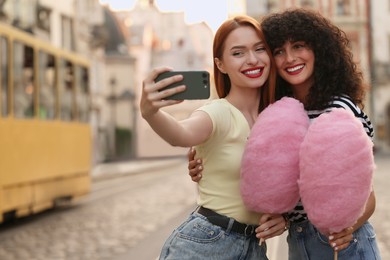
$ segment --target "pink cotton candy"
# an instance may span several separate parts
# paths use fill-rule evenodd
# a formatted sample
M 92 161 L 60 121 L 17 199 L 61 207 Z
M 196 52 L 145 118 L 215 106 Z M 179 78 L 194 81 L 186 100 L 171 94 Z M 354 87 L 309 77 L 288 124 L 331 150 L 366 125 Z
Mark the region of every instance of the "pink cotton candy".
M 286 97 L 266 108 L 259 116 L 251 131 L 243 156 L 241 170 L 241 193 L 244 203 L 249 209 L 257 212 L 272 213 L 283 213 L 293 209 L 299 199 L 299 194 L 297 181 L 299 174 L 299 148 L 303 140 L 309 125 L 309 119 L 301 103 L 295 99 Z
M 298 182 L 303 205 L 310 221 L 324 234 L 338 232 L 353 225 L 363 213 L 371 191 L 373 172 L 375 168 L 372 142 L 365 132 L 361 122 L 354 116 L 352 112 L 344 109 L 336 109 L 320 116 L 310 126 L 300 150 L 300 178 Z

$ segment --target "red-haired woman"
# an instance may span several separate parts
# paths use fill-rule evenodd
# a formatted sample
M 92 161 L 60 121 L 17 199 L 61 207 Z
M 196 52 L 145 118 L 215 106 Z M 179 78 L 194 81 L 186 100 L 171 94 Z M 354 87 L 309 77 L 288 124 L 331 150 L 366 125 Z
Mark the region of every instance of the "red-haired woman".
M 265 41 L 258 22 L 251 17 L 239 16 L 224 22 L 217 31 L 214 40 L 213 49 L 215 82 L 219 99 L 215 99 L 193 112 L 189 118 L 178 121 L 159 108 L 176 104 L 182 101 L 167 100 L 163 98 L 184 90 L 184 86 L 158 92 L 163 88 L 174 82 L 180 81 L 182 77 L 176 76 L 155 82 L 156 77 L 169 68 L 154 69 L 143 82 L 143 90 L 140 104 L 142 116 L 159 135 L 171 145 L 185 147 L 196 146 L 199 155 L 202 156 L 207 173 L 202 181 L 198 183 L 199 192 L 198 207 L 183 224 L 176 229 L 167 240 L 161 252 L 160 259 L 267 259 L 265 243 L 260 247 L 254 231 L 258 225 L 266 223 L 273 231 L 273 235 L 279 235 L 283 232 L 286 222 L 281 215 L 258 214 L 245 208 L 239 191 L 240 163 L 246 140 L 259 112 L 275 100 L 275 68 L 270 58 L 271 52 Z

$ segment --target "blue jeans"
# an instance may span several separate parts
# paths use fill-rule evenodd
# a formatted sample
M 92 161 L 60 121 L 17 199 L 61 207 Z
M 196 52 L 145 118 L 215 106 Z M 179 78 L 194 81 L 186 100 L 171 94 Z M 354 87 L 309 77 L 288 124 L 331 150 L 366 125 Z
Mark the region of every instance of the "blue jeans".
M 323 235 L 308 221 L 297 223 L 292 223 L 290 227 L 287 239 L 289 247 L 289 260 L 318 260 L 333 259 L 334 253 L 333 248 L 329 245 L 327 237 Z M 363 226 L 353 233 L 353 239 L 347 248 L 338 252 L 338 260 L 380 260 L 381 258 L 377 245 L 373 228 L 369 222 L 366 222 Z
M 226 260 L 250 260 L 255 259 L 257 260 L 268 259 L 266 255 L 266 246 L 264 242 L 260 247 L 255 235 L 247 236 L 230 231 L 230 228 L 224 229 L 218 226 L 211 224 L 203 215 L 193 212 L 186 221 L 177 228 L 173 232 L 166 241 L 162 249 L 159 259 L 180 260 L 185 260 L 189 259 L 194 260 L 211 260 L 215 259 Z

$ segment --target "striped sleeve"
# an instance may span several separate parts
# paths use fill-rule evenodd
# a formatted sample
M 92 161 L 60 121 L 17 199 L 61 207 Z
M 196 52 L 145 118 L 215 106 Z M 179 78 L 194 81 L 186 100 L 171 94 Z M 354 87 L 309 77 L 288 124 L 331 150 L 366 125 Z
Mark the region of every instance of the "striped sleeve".
M 368 136 L 372 139 L 374 136 L 374 131 L 373 126 L 368 116 L 347 96 L 339 96 L 341 97 L 336 97 L 330 105 L 330 111 L 332 107 L 333 108 L 344 108 L 344 109 L 352 111 L 357 118 L 359 119 L 363 126 Z

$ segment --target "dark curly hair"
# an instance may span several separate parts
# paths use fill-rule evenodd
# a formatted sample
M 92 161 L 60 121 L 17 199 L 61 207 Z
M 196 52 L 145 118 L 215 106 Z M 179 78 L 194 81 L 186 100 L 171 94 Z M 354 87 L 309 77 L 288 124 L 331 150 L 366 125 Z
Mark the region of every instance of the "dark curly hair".
M 283 46 L 288 41 L 292 42 L 303 41 L 313 50 L 315 56 L 314 73 L 314 85 L 310 88 L 308 96 L 304 102 L 306 110 L 325 109 L 333 97 L 345 94 L 349 96 L 358 106 L 362 107 L 366 89 L 363 83 L 363 76 L 353 59 L 352 51 L 349 47 L 349 41 L 344 31 L 341 30 L 330 21 L 317 12 L 301 9 L 290 9 L 280 13 L 271 14 L 263 18 L 261 25 L 263 32 L 272 51 Z M 277 98 L 293 94 L 289 84 L 280 77 L 277 78 Z

